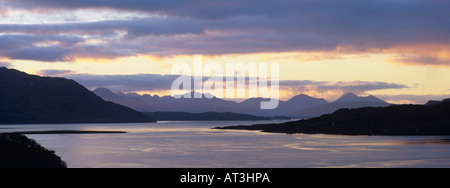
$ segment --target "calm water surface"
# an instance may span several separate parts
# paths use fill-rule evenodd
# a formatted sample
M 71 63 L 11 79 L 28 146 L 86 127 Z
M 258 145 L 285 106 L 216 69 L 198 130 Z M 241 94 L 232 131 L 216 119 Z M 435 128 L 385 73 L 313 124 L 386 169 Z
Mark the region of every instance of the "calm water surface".
M 305 135 L 301 134 L 293 135 L 230 130 L 213 130 L 212 127 L 232 125 L 247 125 L 264 122 L 164 122 L 144 124 L 97 124 L 75 125 L 26 125 L 0 126 L 0 132 L 51 130 L 94 130 L 127 131 L 126 134 L 43 135 L 27 135 L 45 147 L 53 150 L 67 162 L 69 167 L 119 167 L 206 168 L 223 167 L 228 168 L 243 167 L 241 168 L 317 167 L 450 167 L 450 137 L 442 136 L 409 136 L 405 137 L 391 136 L 344 136 L 322 135 Z

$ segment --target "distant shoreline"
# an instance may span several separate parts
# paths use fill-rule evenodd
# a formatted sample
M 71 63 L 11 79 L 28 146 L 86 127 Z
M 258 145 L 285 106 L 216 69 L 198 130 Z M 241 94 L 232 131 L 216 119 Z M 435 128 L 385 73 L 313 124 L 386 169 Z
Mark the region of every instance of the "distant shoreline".
M 257 116 L 245 114 L 241 114 L 229 112 L 210 112 L 198 113 L 176 112 L 166 112 L 142 112 L 147 116 L 158 121 L 256 121 L 279 120 L 289 120 L 292 118 L 281 116 L 265 117 L 261 116 Z
M 296 126 L 302 123 L 298 122 L 290 122 L 278 124 L 266 124 L 244 125 L 231 126 L 221 127 L 216 127 L 211 129 L 224 130 L 235 130 L 258 131 L 268 133 L 296 134 L 318 134 L 331 135 L 354 136 L 450 136 L 450 132 L 448 130 L 442 131 L 437 131 L 424 129 L 422 126 L 418 126 L 414 125 L 409 128 L 404 129 L 392 130 L 387 129 L 383 130 L 358 130 L 351 126 L 346 127 L 341 130 L 333 128 L 326 130 L 330 127 L 324 127 L 320 126 L 316 127 L 304 126 Z M 366 127 L 363 124 L 362 127 Z

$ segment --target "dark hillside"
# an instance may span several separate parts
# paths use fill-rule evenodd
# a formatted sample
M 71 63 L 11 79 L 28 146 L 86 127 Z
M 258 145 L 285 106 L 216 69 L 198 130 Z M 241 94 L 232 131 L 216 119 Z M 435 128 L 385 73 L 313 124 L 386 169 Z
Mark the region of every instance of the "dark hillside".
M 110 102 L 105 101 L 73 80 L 62 78 L 41 77 L 27 74 L 13 69 L 8 69 L 4 67 L 0 69 L 0 124 L 26 124 L 35 123 L 39 124 L 46 123 L 124 123 L 151 122 L 155 121 L 144 115 L 129 108 Z

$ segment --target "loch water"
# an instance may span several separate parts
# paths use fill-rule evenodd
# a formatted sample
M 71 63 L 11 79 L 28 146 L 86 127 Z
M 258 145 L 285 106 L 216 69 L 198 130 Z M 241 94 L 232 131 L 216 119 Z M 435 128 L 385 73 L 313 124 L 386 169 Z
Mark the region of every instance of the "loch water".
M 27 135 L 45 147 L 54 151 L 67 163 L 69 168 L 126 168 L 130 167 L 145 168 L 299 168 L 322 167 L 385 167 L 389 168 L 428 167 L 446 168 L 450 167 L 450 136 L 355 136 L 264 133 L 256 131 L 234 130 L 216 130 L 211 128 L 220 126 L 243 125 L 266 123 L 274 123 L 271 121 L 228 121 L 224 122 L 166 122 L 135 124 L 93 124 L 59 125 L 6 125 L 0 126 L 0 132 L 34 131 L 71 130 L 126 131 L 126 134 L 63 134 Z

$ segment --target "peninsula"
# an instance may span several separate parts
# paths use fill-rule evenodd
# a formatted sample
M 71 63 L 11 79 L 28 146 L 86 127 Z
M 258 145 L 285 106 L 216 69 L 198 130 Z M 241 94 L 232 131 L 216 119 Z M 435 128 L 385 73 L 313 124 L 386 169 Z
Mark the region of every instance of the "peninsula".
M 352 135 L 415 135 L 450 135 L 450 100 L 444 100 L 444 101 L 429 103 L 426 105 L 394 105 L 387 107 L 351 109 L 343 109 L 339 110 L 334 113 L 315 118 L 279 124 L 263 124 L 248 126 L 241 126 L 219 127 L 214 129 L 228 129 L 251 130 L 256 130 L 266 132 L 296 134 L 294 133 L 315 134 Z

